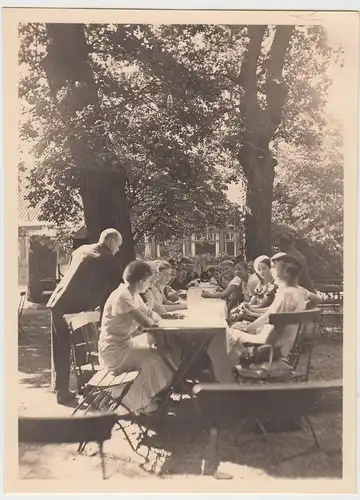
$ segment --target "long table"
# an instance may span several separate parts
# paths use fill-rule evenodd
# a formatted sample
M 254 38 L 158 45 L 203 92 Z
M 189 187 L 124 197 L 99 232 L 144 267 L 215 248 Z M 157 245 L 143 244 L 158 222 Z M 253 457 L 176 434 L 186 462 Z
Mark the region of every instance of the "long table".
M 172 334 L 185 334 L 189 336 L 193 336 L 198 334 L 205 333 L 211 335 L 219 333 L 225 333 L 227 325 L 226 319 L 227 317 L 227 309 L 226 302 L 221 299 L 216 299 L 202 298 L 200 295 L 202 290 L 212 290 L 212 287 L 201 284 L 200 286 L 188 291 L 188 299 L 183 303 L 187 304 L 188 308 L 180 311 L 176 311 L 176 314 L 185 315 L 184 319 L 161 319 L 158 325 L 147 329 L 147 331 L 152 332 Z
M 221 299 L 202 298 L 201 295 L 202 290 L 212 291 L 214 288 L 205 283 L 188 291 L 188 296 L 186 301 L 188 308 L 175 313 L 184 315 L 184 319 L 161 319 L 159 323 L 156 327 L 147 328 L 146 331 L 152 334 L 164 334 L 167 336 L 174 336 L 183 341 L 188 341 L 195 344 L 190 353 L 185 353 L 179 368 L 174 378 L 174 382 L 169 393 L 169 398 L 172 390 L 186 380 L 186 376 L 194 365 L 202 353 L 207 349 L 215 335 L 222 334 L 226 337 L 227 321 L 227 309 L 226 302 Z

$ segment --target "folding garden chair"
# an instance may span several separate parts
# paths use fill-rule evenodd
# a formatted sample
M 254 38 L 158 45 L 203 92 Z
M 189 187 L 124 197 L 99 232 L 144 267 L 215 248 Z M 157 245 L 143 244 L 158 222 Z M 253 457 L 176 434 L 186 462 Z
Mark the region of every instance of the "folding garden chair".
M 320 328 L 321 333 L 327 336 L 328 332 L 341 334 L 343 329 L 343 312 L 342 308 L 343 304 L 343 283 L 342 278 L 338 277 L 326 279 L 317 281 L 314 285 L 316 289 L 321 295 L 323 297 L 323 301 L 320 307 L 322 313 L 321 317 Z
M 99 365 L 98 342 L 98 324 L 100 317 L 100 311 L 88 311 L 81 313 L 63 316 L 69 328 L 71 342 L 72 360 L 76 375 L 79 392 L 83 397 L 72 413 L 73 417 L 80 409 L 86 414 L 91 411 L 106 412 L 113 412 L 120 407 L 124 408 L 126 413 L 118 417 L 117 423 L 131 447 L 134 451 L 138 451 L 133 445 L 124 427 L 119 420 L 129 421 L 138 425 L 136 416 L 123 403 L 123 399 L 138 375 L 139 371 L 129 371 L 116 375 L 106 370 L 101 370 Z M 79 447 L 79 453 L 85 448 L 87 442 L 82 442 Z M 116 396 L 111 395 L 116 388 Z
M 68 443 L 97 442 L 99 446 L 103 479 L 106 479 L 105 463 L 103 449 L 103 445 L 105 441 L 110 439 L 113 426 L 118 420 L 118 415 L 109 413 L 96 415 L 76 417 L 45 418 L 23 417 L 19 417 L 18 424 L 18 436 L 19 442 L 43 444 Z
M 266 381 L 267 382 L 271 381 L 271 372 L 274 360 L 275 349 L 281 346 L 281 339 L 285 328 L 290 325 L 297 326 L 297 332 L 292 346 L 286 360 L 291 369 L 290 375 L 292 380 L 308 380 L 316 334 L 319 328 L 321 313 L 320 309 L 311 309 L 306 311 L 298 312 L 271 314 L 269 318 L 269 322 L 273 327 L 269 333 L 265 343 L 269 349 L 269 359 L 267 363 L 266 370 L 261 370 L 263 363 L 259 363 L 259 372 L 257 373 L 256 366 L 251 369 L 243 369 L 241 366 L 237 367 L 236 372 L 240 383 L 244 380 Z M 299 373 L 298 368 L 301 357 L 304 359 L 303 368 Z
M 98 324 L 100 320 L 100 311 L 88 311 L 80 313 L 64 315 L 64 319 L 67 324 L 70 333 L 71 349 L 71 362 L 76 376 L 78 393 L 82 395 L 88 381 L 96 374 L 99 369 L 98 354 L 98 341 L 99 335 L 98 328 Z

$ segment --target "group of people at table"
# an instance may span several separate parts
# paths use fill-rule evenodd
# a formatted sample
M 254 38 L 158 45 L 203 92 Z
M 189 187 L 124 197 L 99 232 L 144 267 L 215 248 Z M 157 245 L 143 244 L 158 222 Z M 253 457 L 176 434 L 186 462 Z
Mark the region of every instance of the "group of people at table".
M 215 382 L 233 382 L 233 370 L 245 345 L 265 343 L 269 332 L 269 315 L 273 313 L 301 311 L 322 301 L 313 291 L 305 260 L 301 253 L 293 247 L 289 237 L 279 242 L 282 249 L 288 243 L 287 252 L 279 252 L 271 257 L 262 255 L 255 259 L 253 268 L 243 261 L 224 260 L 217 268 L 211 267 L 199 278 L 190 271 L 190 262 L 177 264 L 173 262 L 136 260 L 128 264 L 123 273 L 122 279 L 118 276 L 115 256 L 122 243 L 122 237 L 116 230 L 108 229 L 101 234 L 98 244 L 83 246 L 74 251 L 68 270 L 54 292 L 48 304 L 52 314 L 52 348 L 55 389 L 59 404 L 65 404 L 76 396 L 69 391 L 70 349 L 70 337 L 63 315 L 100 308 L 102 313 L 99 340 L 99 358 L 101 367 L 115 374 L 138 369 L 139 373 L 123 401 L 134 412 L 149 414 L 156 411 L 161 401 L 162 395 L 171 384 L 181 361 L 181 347 L 174 336 L 158 339 L 146 333 L 146 329 L 158 325 L 162 318 L 176 317 L 181 319 L 181 311 L 187 310 L 186 289 L 199 286 L 201 277 L 212 285 L 212 291 L 202 290 L 203 299 L 222 299 L 226 301 L 228 314 L 226 335 L 215 335 L 207 350 Z M 284 357 L 290 351 L 296 332 L 291 326 L 282 333 L 281 347 Z

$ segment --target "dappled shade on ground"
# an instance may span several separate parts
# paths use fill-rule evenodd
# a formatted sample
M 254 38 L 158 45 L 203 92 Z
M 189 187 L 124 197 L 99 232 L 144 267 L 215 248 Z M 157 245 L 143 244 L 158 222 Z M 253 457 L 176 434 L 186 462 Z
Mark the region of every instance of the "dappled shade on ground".
M 200 476 L 208 440 L 208 434 L 199 432 L 186 421 L 181 419 L 170 419 L 168 423 L 150 434 L 139 450 L 145 456 L 149 451 L 149 463 L 145 466 L 142 459 L 132 451 L 120 432 L 114 430 L 112 439 L 105 444 L 106 460 L 108 472 L 112 479 L 125 478 L 149 479 L 155 473 L 161 478 Z M 277 465 L 273 464 L 263 440 L 256 440 L 239 447 L 234 444 L 238 431 L 235 425 L 220 434 L 222 466 L 237 479 L 250 480 L 260 477 L 269 479 L 284 478 L 340 478 L 342 473 L 342 457 L 336 450 L 341 446 L 342 434 L 342 415 L 320 415 L 312 419 L 323 448 L 333 450 L 332 454 L 312 453 Z M 48 310 L 24 311 L 24 327 L 31 340 L 28 344 L 19 346 L 19 382 L 20 392 L 19 411 L 21 415 L 46 416 L 70 415 L 71 409 L 57 404 L 51 391 L 50 334 L 50 319 Z M 20 444 L 20 477 L 30 479 L 71 479 L 88 476 L 101 478 L 100 464 L 97 445 L 89 444 L 82 456 L 76 453 L 77 445 L 55 445 L 41 446 Z M 317 343 L 313 357 L 311 375 L 313 379 L 342 378 L 342 345 L 339 338 L 331 342 L 324 337 Z M 306 449 L 312 445 L 312 435 L 305 426 L 301 431 L 271 435 L 277 454 L 284 456 Z M 191 401 L 185 400 L 180 403 L 184 414 L 191 411 Z M 251 438 L 250 434 L 243 434 L 241 441 Z M 203 481 L 210 480 L 204 476 Z M 131 438 L 136 439 L 135 433 Z

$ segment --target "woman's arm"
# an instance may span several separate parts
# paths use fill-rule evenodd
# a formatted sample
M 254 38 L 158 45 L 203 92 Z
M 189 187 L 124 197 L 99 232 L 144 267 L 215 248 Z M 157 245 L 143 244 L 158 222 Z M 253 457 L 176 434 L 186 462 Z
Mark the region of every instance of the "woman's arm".
M 154 309 L 154 302 L 155 302 L 153 293 L 149 290 L 147 290 L 144 294 L 144 301 L 148 308 L 152 310 Z
M 323 302 L 323 298 L 316 294 L 312 292 L 309 292 L 309 302 L 314 306 L 321 304 Z
M 266 296 L 265 298 L 259 301 L 258 302 L 255 306 L 252 307 L 256 308 L 256 310 L 260 309 L 264 309 L 270 306 L 273 301 L 274 297 L 275 296 Z
M 259 298 L 255 295 L 253 295 L 248 303 L 249 306 L 257 306 L 259 302 L 258 299 Z
M 252 323 L 249 324 L 246 328 L 246 332 L 249 333 L 256 333 L 258 329 L 262 328 L 262 327 L 268 323 L 269 318 L 269 314 L 267 312 L 259 317 Z
M 271 304 L 268 304 L 270 305 L 265 307 L 255 306 L 245 306 L 244 309 L 248 312 L 253 314 L 260 315 L 264 313 L 268 308 Z
M 157 324 L 157 322 L 152 316 L 147 316 L 144 312 L 139 309 L 131 309 L 133 310 L 129 311 L 130 313 L 133 317 L 141 326 L 146 327 L 153 326 Z
M 158 302 L 159 301 L 154 300 L 153 305 L 153 311 L 154 311 L 161 316 L 161 315 L 165 314 L 167 310 L 166 310 L 165 306 Z
M 205 291 L 202 292 L 202 297 L 207 298 L 220 298 L 224 299 L 228 297 L 238 289 L 238 285 L 229 285 L 226 289 L 220 292 L 214 292 L 212 293 Z

